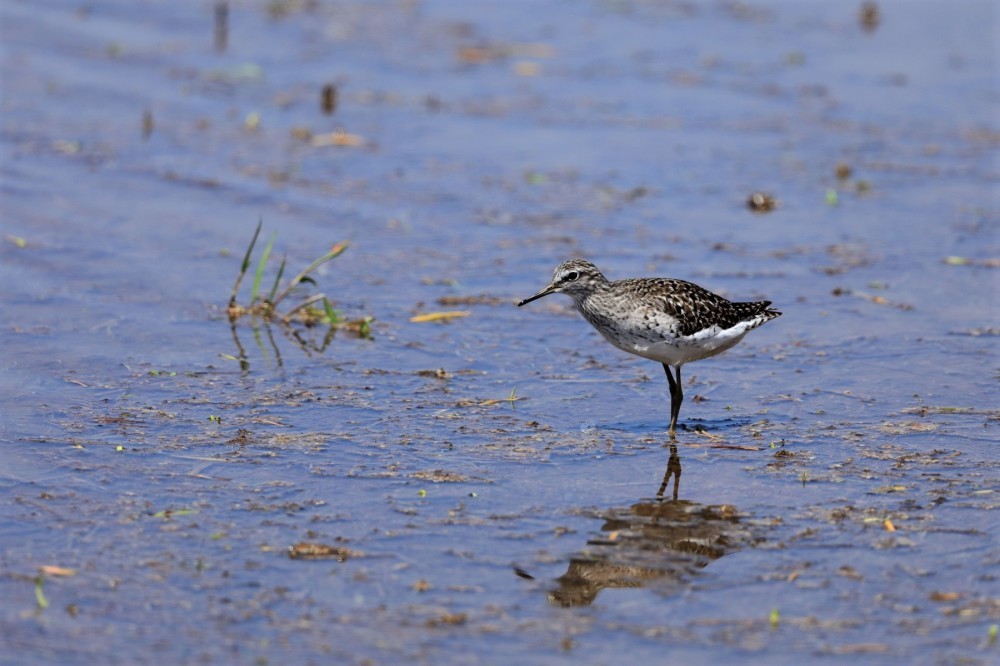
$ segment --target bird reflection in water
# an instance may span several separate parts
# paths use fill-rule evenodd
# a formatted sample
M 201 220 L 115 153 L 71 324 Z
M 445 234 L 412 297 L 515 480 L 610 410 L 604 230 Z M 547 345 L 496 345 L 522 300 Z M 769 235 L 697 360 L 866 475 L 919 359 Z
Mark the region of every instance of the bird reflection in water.
M 608 511 L 602 528 L 603 536 L 589 540 L 584 553 L 571 559 L 567 572 L 557 580 L 559 586 L 548 593 L 550 602 L 566 607 L 588 605 L 594 601 L 601 590 L 607 588 L 635 588 L 653 585 L 663 590 L 678 589 L 700 569 L 722 556 L 750 544 L 753 537 L 735 507 L 728 505 L 706 505 L 678 499 L 681 465 L 676 445 L 671 444 L 667 469 L 655 499 L 638 503 L 626 508 L 613 508 Z M 671 480 L 673 485 L 670 499 L 664 497 Z

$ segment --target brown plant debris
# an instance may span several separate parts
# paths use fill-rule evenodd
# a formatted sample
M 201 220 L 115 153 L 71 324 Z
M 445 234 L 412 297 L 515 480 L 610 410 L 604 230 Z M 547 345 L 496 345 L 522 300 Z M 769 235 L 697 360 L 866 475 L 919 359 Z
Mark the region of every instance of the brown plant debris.
M 320 543 L 304 542 L 300 542 L 289 547 L 288 554 L 291 559 L 335 559 L 341 563 L 352 557 L 359 557 L 364 555 L 359 551 L 355 551 L 342 546 L 332 546 Z

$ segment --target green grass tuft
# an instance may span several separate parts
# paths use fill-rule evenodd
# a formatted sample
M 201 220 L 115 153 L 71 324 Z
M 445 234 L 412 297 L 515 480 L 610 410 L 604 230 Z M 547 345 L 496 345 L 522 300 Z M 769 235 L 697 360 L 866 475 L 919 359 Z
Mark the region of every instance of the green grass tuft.
M 232 291 L 227 311 L 235 344 L 239 352 L 237 356 L 221 354 L 223 358 L 238 361 L 244 372 L 250 368 L 236 329 L 236 322 L 247 314 L 255 322 L 253 329 L 255 340 L 266 356 L 260 329 L 256 323 L 261 321 L 266 325 L 275 321 L 288 328 L 287 335 L 306 350 L 322 352 L 330 343 L 336 330 L 345 329 L 363 338 L 370 338 L 372 317 L 367 316 L 351 320 L 335 308 L 333 302 L 323 293 L 309 293 L 307 288 L 318 289 L 318 283 L 313 274 L 322 265 L 343 254 L 348 248 L 348 242 L 338 242 L 283 285 L 282 281 L 288 264 L 287 255 L 283 255 L 266 296 L 262 290 L 264 276 L 271 259 L 277 235 L 272 233 L 257 262 L 248 302 L 244 306 L 238 302 L 240 286 L 251 264 L 253 253 L 262 228 L 262 222 L 258 222 L 244 257 Z M 321 325 L 329 328 L 320 345 L 298 327 L 310 328 Z M 298 290 L 303 291 L 303 299 L 282 313 L 278 308 L 282 302 Z M 264 330 L 275 354 L 275 358 L 281 366 L 281 356 L 269 327 L 265 325 Z

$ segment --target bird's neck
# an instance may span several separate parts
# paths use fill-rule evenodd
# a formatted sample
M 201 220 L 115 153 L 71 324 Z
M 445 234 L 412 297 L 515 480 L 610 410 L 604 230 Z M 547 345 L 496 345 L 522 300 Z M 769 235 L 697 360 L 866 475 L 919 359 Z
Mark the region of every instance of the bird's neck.
M 575 306 L 586 318 L 590 319 L 590 314 L 596 309 L 600 309 L 600 304 L 610 290 L 608 281 L 594 282 L 587 291 L 572 294 Z

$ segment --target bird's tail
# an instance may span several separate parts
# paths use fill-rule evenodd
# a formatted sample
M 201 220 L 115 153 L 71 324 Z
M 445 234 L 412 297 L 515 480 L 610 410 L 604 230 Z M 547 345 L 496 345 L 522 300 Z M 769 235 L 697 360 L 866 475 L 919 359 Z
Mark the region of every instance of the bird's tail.
M 765 323 L 782 315 L 782 312 L 770 308 L 771 301 L 752 302 L 738 303 L 734 304 L 740 311 L 741 319 L 752 323 L 751 328 L 755 328 Z

